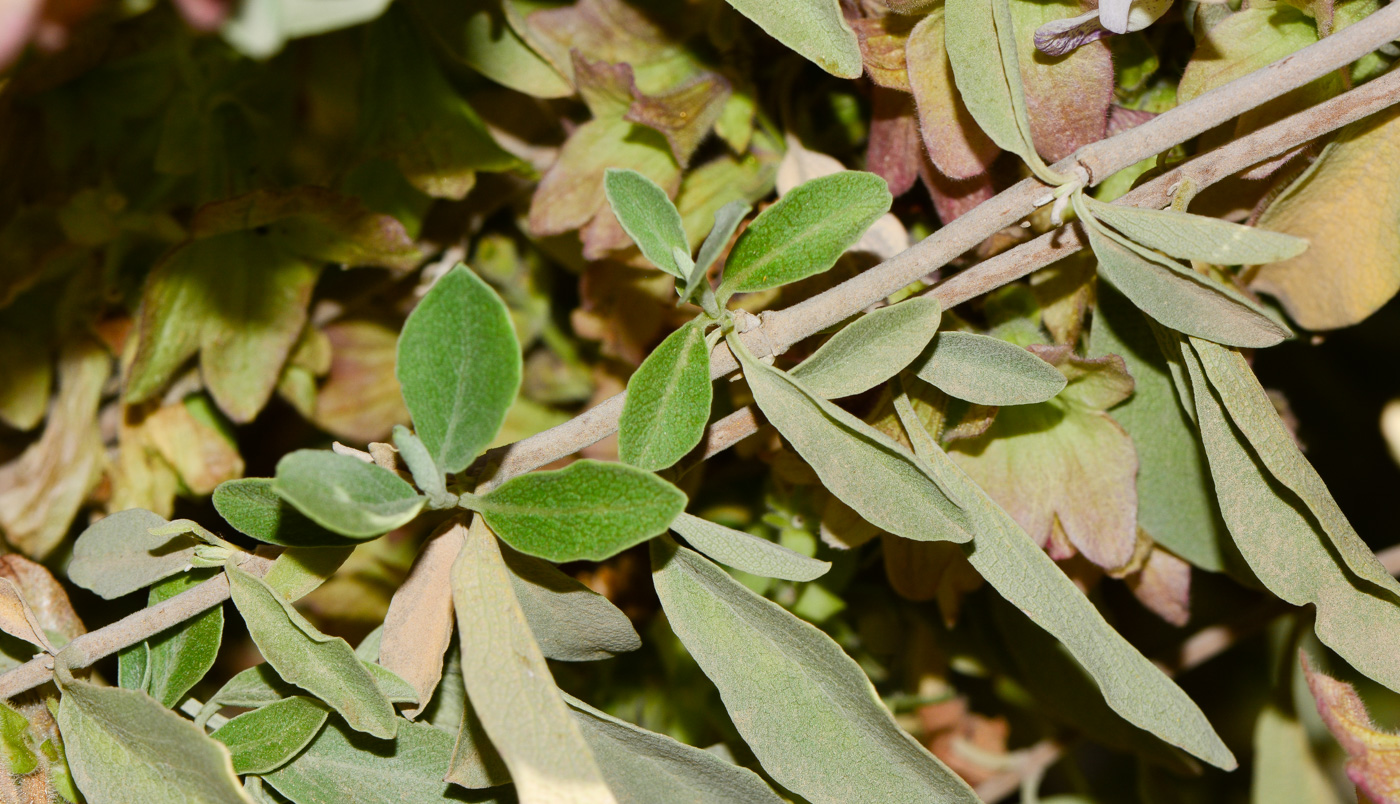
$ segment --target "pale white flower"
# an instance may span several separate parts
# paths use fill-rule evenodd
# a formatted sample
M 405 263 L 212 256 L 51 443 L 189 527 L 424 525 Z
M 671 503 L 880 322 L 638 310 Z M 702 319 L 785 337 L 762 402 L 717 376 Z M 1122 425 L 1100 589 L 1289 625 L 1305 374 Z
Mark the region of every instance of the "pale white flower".
M 1049 55 L 1063 55 L 1083 45 L 1114 34 L 1121 34 L 1141 30 L 1152 24 L 1170 8 L 1172 0 L 1101 0 L 1099 9 L 1075 17 L 1055 21 L 1037 28 L 1034 39 L 1037 49 Z

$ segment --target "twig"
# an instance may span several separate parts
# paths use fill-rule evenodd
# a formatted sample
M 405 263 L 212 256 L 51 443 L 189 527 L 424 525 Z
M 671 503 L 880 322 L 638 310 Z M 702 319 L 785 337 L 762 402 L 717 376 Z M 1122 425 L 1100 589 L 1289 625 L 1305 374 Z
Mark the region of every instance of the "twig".
M 1081 174 L 1091 184 L 1195 136 L 1258 105 L 1345 66 L 1390 41 L 1400 39 L 1400 3 L 1394 3 L 1341 32 L 1114 137 L 1091 144 L 1053 166 L 1058 173 Z M 990 199 L 906 251 L 832 289 L 785 310 L 763 315 L 763 327 L 744 336 L 757 353 L 767 354 L 766 341 L 780 351 L 840 321 L 944 265 L 998 231 L 1030 215 L 1045 187 L 1029 178 Z M 1400 100 L 1393 73 L 1198 158 L 1184 167 L 1201 187 Z M 568 456 L 614 433 L 625 396 L 620 393 L 563 424 L 490 454 L 489 460 L 501 459 L 493 484 Z M 140 641 L 228 600 L 227 582 L 221 575 L 164 602 L 73 641 L 88 659 L 81 667 Z M 947 307 L 1005 284 L 1072 251 L 1068 239 L 1056 246 L 1055 236 L 1068 238 L 1073 231 L 1066 227 L 982 263 L 932 291 Z M 706 456 L 730 446 L 758 429 L 754 412 L 741 410 L 711 425 Z M 7 699 L 50 680 L 52 672 L 41 656 L 0 676 L 0 699 Z M 712 356 L 712 378 L 718 378 L 738 369 L 732 356 L 722 344 Z M 1272 141 L 1285 146 L 1271 151 L 1256 150 Z

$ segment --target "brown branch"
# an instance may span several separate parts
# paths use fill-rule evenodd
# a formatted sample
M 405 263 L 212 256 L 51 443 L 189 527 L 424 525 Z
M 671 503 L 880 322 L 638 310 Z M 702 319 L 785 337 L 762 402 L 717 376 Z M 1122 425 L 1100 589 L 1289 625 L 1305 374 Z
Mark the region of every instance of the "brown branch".
M 1400 39 L 1400 3 L 1394 3 L 1341 32 L 1114 137 L 1089 145 L 1054 166 L 1057 172 L 1080 175 L 1091 185 L 1115 172 L 1164 151 L 1265 102 L 1345 66 L 1390 41 Z M 877 302 L 978 245 L 989 236 L 1029 215 L 1047 188 L 1029 178 L 990 199 L 906 251 L 832 289 L 785 310 L 762 315 L 763 326 L 744 337 L 758 355 L 779 352 Z M 1173 175 L 1189 175 L 1201 187 L 1399 101 L 1394 71 L 1348 93 L 1207 154 L 1129 195 L 1133 203 L 1162 205 Z M 227 581 L 221 575 L 164 602 L 73 641 L 87 660 L 70 664 L 78 668 L 132 645 L 228 600 Z M 496 483 L 568 456 L 614 433 L 625 396 L 621 393 L 559 426 L 490 454 L 501 462 L 491 482 Z M 976 266 L 931 291 L 948 307 L 1018 278 L 1079 248 L 1074 230 L 1065 227 Z M 741 410 L 711 425 L 705 446 L 706 457 L 726 448 L 757 430 L 757 419 L 752 410 Z M 38 657 L 0 676 L 0 699 L 6 699 L 46 682 L 53 675 L 47 657 Z M 717 379 L 738 369 L 726 346 L 720 345 L 712 356 L 712 377 Z

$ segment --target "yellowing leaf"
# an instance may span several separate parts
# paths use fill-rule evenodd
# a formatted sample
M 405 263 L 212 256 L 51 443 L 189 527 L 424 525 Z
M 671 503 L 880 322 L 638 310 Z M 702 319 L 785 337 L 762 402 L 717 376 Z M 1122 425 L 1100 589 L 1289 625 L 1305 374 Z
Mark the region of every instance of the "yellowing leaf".
M 312 420 L 318 426 L 338 437 L 353 442 L 365 443 L 385 440 L 395 424 L 407 424 L 410 419 L 395 372 L 397 333 L 379 323 L 361 320 L 338 321 L 326 327 L 325 333 L 333 348 L 329 375 L 317 398 Z
M 1377 729 L 1360 698 L 1353 687 L 1313 669 L 1305 655 L 1303 665 L 1308 684 L 1324 722 L 1347 754 L 1346 773 L 1358 789 L 1377 804 L 1394 804 L 1400 800 L 1400 735 L 1388 734 Z
M 940 172 L 951 179 L 965 179 L 984 174 L 1000 149 L 976 124 L 958 92 L 944 43 L 944 18 L 941 9 L 922 19 L 910 34 L 906 44 L 906 62 L 909 83 L 918 108 L 921 133 L 931 161 Z

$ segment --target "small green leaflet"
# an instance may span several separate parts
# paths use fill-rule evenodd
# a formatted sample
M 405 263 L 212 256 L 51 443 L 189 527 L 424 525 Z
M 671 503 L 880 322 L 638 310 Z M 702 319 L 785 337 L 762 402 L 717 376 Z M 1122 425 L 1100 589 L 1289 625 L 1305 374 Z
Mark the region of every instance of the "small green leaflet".
M 120 654 L 120 665 L 124 676 L 130 673 L 143 680 L 140 686 L 127 688 L 142 689 L 167 708 L 174 708 L 213 666 L 221 643 L 224 620 L 222 607 L 216 607 L 183 622 Z M 148 608 L 201 584 L 217 573 L 211 571 L 196 571 L 164 580 L 151 588 L 148 600 Z M 134 665 L 131 671 L 126 670 L 128 663 Z
M 604 190 L 614 214 L 624 230 L 638 247 L 644 257 L 659 269 L 676 277 L 684 282 L 688 276 L 690 250 L 679 213 L 665 191 L 648 178 L 635 170 L 610 168 L 605 171 Z M 673 252 L 679 248 L 686 257 L 686 264 L 679 263 Z
M 599 561 L 661 533 L 683 509 L 687 499 L 681 491 L 655 475 L 624 465 L 581 459 L 561 470 L 532 472 L 512 479 L 479 498 L 464 495 L 462 505 L 480 513 L 491 527 L 504 541 L 524 553 L 557 562 L 585 559 Z
M 522 364 L 520 347 L 506 306 L 496 293 L 464 265 L 459 264 L 439 279 L 407 319 L 398 342 L 396 373 L 417 433 L 442 473 L 459 473 L 494 440 L 520 387 Z
M 469 699 L 491 741 L 505 763 L 523 801 L 566 801 L 581 804 L 614 804 L 615 801 L 564 702 L 515 595 L 509 573 L 491 530 L 479 517 L 474 520 L 453 569 L 453 600 L 458 623 L 462 672 Z
M 951 396 L 979 405 L 996 406 L 1032 404 L 1047 401 L 1064 389 L 1067 379 L 1057 368 L 1026 349 L 995 337 L 963 332 L 949 331 L 939 333 L 927 355 L 913 366 L 917 376 Z
M 405 524 L 416 516 L 426 501 L 411 485 L 392 472 L 357 458 L 328 451 L 303 449 L 289 453 L 279 460 L 272 487 L 275 493 L 316 523 L 338 534 L 358 540 L 376 537 Z
M 716 294 L 721 306 L 736 292 L 753 292 L 781 286 L 829 270 L 837 260 L 876 220 L 889 211 L 893 199 L 884 179 L 872 173 L 845 171 L 811 180 L 796 187 L 759 214 L 737 241 L 726 262 L 724 279 Z
M 920 802 L 979 802 L 971 788 L 898 726 L 859 666 L 826 634 L 751 591 L 699 555 L 666 538 L 652 542 L 653 581 L 670 625 L 705 673 L 715 683 L 738 731 L 771 777 L 813 804 L 846 804 L 857 801 Z
M 243 478 L 223 482 L 213 492 L 212 501 L 216 510 L 233 528 L 259 541 L 290 547 L 344 545 L 349 540 L 322 527 L 309 519 L 274 491 L 272 478 Z
M 687 288 L 691 290 L 698 288 L 709 269 L 718 259 L 734 233 L 752 208 L 748 203 L 742 200 L 736 200 L 727 203 L 715 212 L 713 226 L 700 247 L 693 269 L 687 283 Z
M 935 335 L 941 320 L 941 304 L 933 297 L 917 297 L 864 314 L 836 333 L 809 357 L 788 373 L 812 394 L 828 399 L 858 394 L 884 382 L 914 361 Z
M 627 394 L 619 421 L 619 454 L 624 462 L 645 470 L 657 471 L 671 466 L 700 442 L 709 416 L 712 398 L 709 352 L 701 324 L 691 321 L 668 336 L 645 360 L 628 381 Z
M 274 561 L 263 579 L 283 598 L 294 602 L 317 588 L 330 578 L 349 557 L 354 550 L 353 546 L 336 547 L 291 547 L 283 551 Z
M 262 580 L 231 564 L 226 569 L 231 596 L 260 652 L 281 678 L 311 693 L 327 703 L 354 728 L 382 738 L 393 737 L 401 721 L 370 673 L 343 639 L 322 634 L 284 599 Z
M 564 693 L 564 699 L 573 710 L 573 714 L 609 785 L 621 804 L 648 804 L 652 802 L 683 801 L 689 804 L 781 804 L 782 800 L 752 771 L 727 761 L 710 752 L 693 747 L 610 716 Z
M 1256 265 L 1282 261 L 1297 256 L 1307 249 L 1308 242 L 1303 238 L 1208 217 L 1182 212 L 1139 208 L 1102 202 L 1086 196 L 1083 202 L 1094 216 L 1134 242 L 1176 258 L 1205 262 L 1217 265 Z
M 329 710 L 323 703 L 304 696 L 295 696 L 280 700 L 233 718 L 209 736 L 229 746 L 234 771 L 238 774 L 264 774 L 281 767 L 311 742 L 327 719 Z
M 811 581 L 825 574 L 831 567 L 830 562 L 822 561 L 801 554 L 768 540 L 683 513 L 671 523 L 671 529 L 685 538 L 691 547 L 721 564 L 756 575 L 800 582 Z
M 640 648 L 641 641 L 627 616 L 609 600 L 547 562 L 507 548 L 502 550 L 517 600 L 538 646 L 546 658 L 563 661 L 592 661 L 605 659 Z
M 395 446 L 417 485 L 428 498 L 430 505 L 435 508 L 446 508 L 455 505 L 456 497 L 446 491 L 446 480 L 443 473 L 434 462 L 426 447 L 418 437 L 401 425 L 397 425 L 393 428 L 392 435 Z
M 726 0 L 730 5 L 777 40 L 830 73 L 839 77 L 852 79 L 860 77 L 863 68 L 860 48 L 855 34 L 843 17 L 839 4 L 833 0 L 796 0 L 778 5 L 762 0 Z
M 108 600 L 131 593 L 189 568 L 199 541 L 189 535 L 155 536 L 149 531 L 167 526 L 167 520 L 145 509 L 129 509 L 111 514 L 86 529 L 77 539 L 68 571 L 71 580 Z
M 942 490 L 922 461 L 905 452 L 860 419 L 809 392 L 784 373 L 756 360 L 737 336 L 727 340 L 740 363 L 752 393 L 765 416 L 820 477 L 825 487 L 872 524 L 894 534 L 916 540 L 965 542 L 971 539 L 967 517 L 958 503 Z

